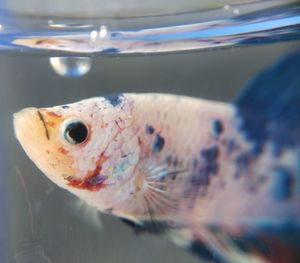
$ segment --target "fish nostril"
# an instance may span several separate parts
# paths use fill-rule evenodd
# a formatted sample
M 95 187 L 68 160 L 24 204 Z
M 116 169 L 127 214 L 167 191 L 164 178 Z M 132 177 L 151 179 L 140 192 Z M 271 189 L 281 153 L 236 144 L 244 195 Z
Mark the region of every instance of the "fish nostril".
M 39 110 L 37 110 L 38 115 L 43 124 L 43 125 L 45 129 L 45 134 L 47 139 L 49 140 L 49 132 L 47 128 L 47 125 L 46 124 L 43 116 Z

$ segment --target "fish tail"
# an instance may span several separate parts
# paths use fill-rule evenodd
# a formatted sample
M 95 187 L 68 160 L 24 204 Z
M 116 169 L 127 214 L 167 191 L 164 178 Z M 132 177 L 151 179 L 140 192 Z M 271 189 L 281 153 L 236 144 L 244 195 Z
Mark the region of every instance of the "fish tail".
M 275 65 L 263 71 L 254 78 L 234 101 L 237 111 L 237 116 L 240 120 L 240 129 L 247 136 L 245 137 L 255 143 L 258 148 L 262 148 L 266 142 L 271 142 L 278 152 L 286 148 L 292 148 L 299 147 L 300 143 L 300 49 L 297 50 L 280 59 Z

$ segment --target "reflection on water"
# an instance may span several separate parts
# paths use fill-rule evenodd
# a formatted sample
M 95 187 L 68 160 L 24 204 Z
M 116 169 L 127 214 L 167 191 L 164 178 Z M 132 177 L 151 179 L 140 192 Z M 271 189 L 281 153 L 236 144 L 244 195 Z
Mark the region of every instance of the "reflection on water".
M 34 51 L 48 51 L 73 54 L 75 53 L 117 55 L 115 54 L 155 53 L 194 50 L 253 44 L 287 40 L 299 39 L 300 23 L 300 7 L 298 3 L 289 4 L 272 5 L 272 1 L 253 2 L 255 3 L 233 6 L 226 4 L 220 8 L 200 12 L 170 16 L 165 16 L 142 18 L 110 20 L 105 20 L 105 25 L 101 19 L 92 19 L 88 20 L 80 19 L 59 19 L 20 17 L 14 17 L 10 15 L 3 15 L 2 22 L 2 29 L 0 43 L 0 49 L 27 52 Z

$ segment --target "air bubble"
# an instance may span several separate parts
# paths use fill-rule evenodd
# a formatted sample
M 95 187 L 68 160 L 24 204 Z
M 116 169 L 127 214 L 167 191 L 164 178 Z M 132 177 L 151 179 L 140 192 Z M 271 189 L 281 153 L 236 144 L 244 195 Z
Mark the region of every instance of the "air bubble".
M 233 12 L 234 15 L 238 15 L 240 12 L 240 10 L 238 9 L 234 9 Z
M 50 63 L 54 71 L 59 75 L 65 77 L 80 77 L 88 73 L 91 67 L 91 59 L 87 57 L 51 57 L 50 59 L 49 57 Z
M 228 10 L 232 7 L 228 4 L 226 4 L 224 7 L 225 10 Z
M 108 35 L 108 31 L 106 27 L 105 26 L 101 26 L 99 32 L 99 36 L 100 38 L 104 38 Z
M 98 31 L 96 30 L 92 30 L 90 33 L 90 39 L 93 41 L 100 39 L 104 39 L 108 37 L 109 36 L 109 32 L 106 26 L 101 26 Z
M 94 31 L 91 31 L 90 36 L 91 40 L 96 40 L 98 36 L 98 32 L 96 30 L 92 30 Z

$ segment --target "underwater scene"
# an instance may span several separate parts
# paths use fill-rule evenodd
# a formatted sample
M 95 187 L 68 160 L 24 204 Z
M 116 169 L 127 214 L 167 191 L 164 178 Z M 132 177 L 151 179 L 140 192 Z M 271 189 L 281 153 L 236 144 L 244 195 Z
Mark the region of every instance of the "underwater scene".
M 300 1 L 195 1 L 147 1 L 128 0 L 126 4 L 120 0 L 106 1 L 87 0 L 84 5 L 80 2 L 31 0 L 29 4 L 19 0 L 0 2 L 0 176 L 0 262 L 7 263 L 128 263 L 150 262 L 165 263 L 300 263 Z

